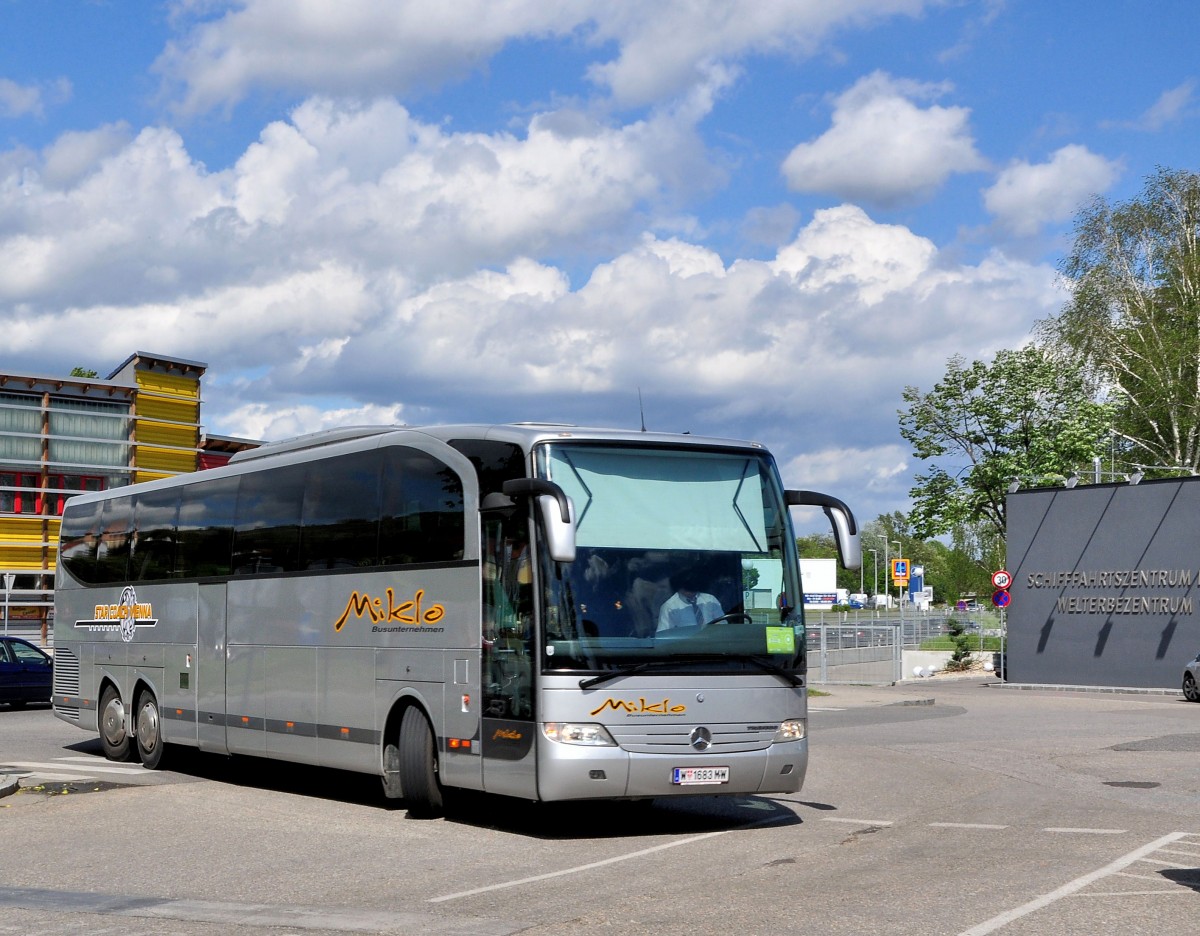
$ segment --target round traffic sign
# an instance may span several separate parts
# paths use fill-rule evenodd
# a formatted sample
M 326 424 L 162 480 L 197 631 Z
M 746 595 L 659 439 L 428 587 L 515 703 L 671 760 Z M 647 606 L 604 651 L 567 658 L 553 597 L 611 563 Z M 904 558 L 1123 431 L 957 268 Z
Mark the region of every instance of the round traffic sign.
M 992 603 L 998 608 L 1004 608 L 1008 606 L 1011 600 L 1011 594 L 1006 590 L 997 590 L 992 597 Z
M 1000 590 L 1008 589 L 1012 583 L 1012 577 L 1008 571 L 1002 569 L 993 573 L 991 580 L 994 587 Z

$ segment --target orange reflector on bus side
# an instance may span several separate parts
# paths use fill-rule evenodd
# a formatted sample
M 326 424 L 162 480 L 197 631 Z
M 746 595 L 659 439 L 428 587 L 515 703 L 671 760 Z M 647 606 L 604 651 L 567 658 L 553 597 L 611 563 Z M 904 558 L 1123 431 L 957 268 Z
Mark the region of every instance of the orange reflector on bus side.
M 243 724 L 247 724 L 250 722 L 250 718 L 246 716 L 241 716 L 241 720 Z
M 469 750 L 471 747 L 471 740 L 469 739 L 448 738 L 447 743 L 448 749 L 454 750 L 458 749 Z
M 351 729 L 345 727 L 340 728 L 340 733 L 344 736 L 349 735 Z

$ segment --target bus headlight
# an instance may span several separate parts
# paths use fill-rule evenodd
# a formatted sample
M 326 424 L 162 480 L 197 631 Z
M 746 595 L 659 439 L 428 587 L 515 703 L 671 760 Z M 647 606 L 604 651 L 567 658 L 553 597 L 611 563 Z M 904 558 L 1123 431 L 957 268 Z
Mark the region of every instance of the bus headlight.
M 789 719 L 782 722 L 773 739 L 773 742 L 783 742 L 803 740 L 806 736 L 806 719 Z
M 610 733 L 601 724 L 581 723 L 551 723 L 542 724 L 543 734 L 550 740 L 561 743 L 588 746 L 617 746 Z

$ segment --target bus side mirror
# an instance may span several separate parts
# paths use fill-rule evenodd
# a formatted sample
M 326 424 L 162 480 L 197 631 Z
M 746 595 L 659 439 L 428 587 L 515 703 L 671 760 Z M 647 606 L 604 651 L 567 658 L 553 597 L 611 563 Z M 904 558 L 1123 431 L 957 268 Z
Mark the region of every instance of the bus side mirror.
M 555 562 L 572 562 L 576 557 L 576 533 L 573 502 L 567 497 L 568 518 L 564 521 L 557 501 L 552 495 L 540 495 L 537 500 L 543 520 L 543 528 L 549 555 Z
M 821 506 L 834 529 L 841 565 L 848 570 L 857 570 L 861 567 L 862 557 L 859 535 L 853 513 L 845 503 L 836 498 L 818 492 L 790 490 L 784 492 L 787 506 Z
M 522 478 L 505 481 L 502 486 L 502 493 L 511 498 L 536 496 L 549 555 L 555 562 L 572 562 L 576 556 L 576 532 L 573 502 L 556 483 L 542 479 Z

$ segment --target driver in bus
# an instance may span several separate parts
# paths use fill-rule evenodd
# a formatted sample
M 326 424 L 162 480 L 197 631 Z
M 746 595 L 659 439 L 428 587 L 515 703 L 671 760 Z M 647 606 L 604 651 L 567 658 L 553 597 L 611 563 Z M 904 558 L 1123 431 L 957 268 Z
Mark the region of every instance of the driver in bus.
M 724 611 L 719 601 L 712 595 L 700 590 L 702 583 L 694 570 L 690 570 L 672 578 L 672 584 L 677 591 L 663 603 L 659 613 L 657 633 L 680 627 L 704 627 L 710 622 L 724 616 Z

